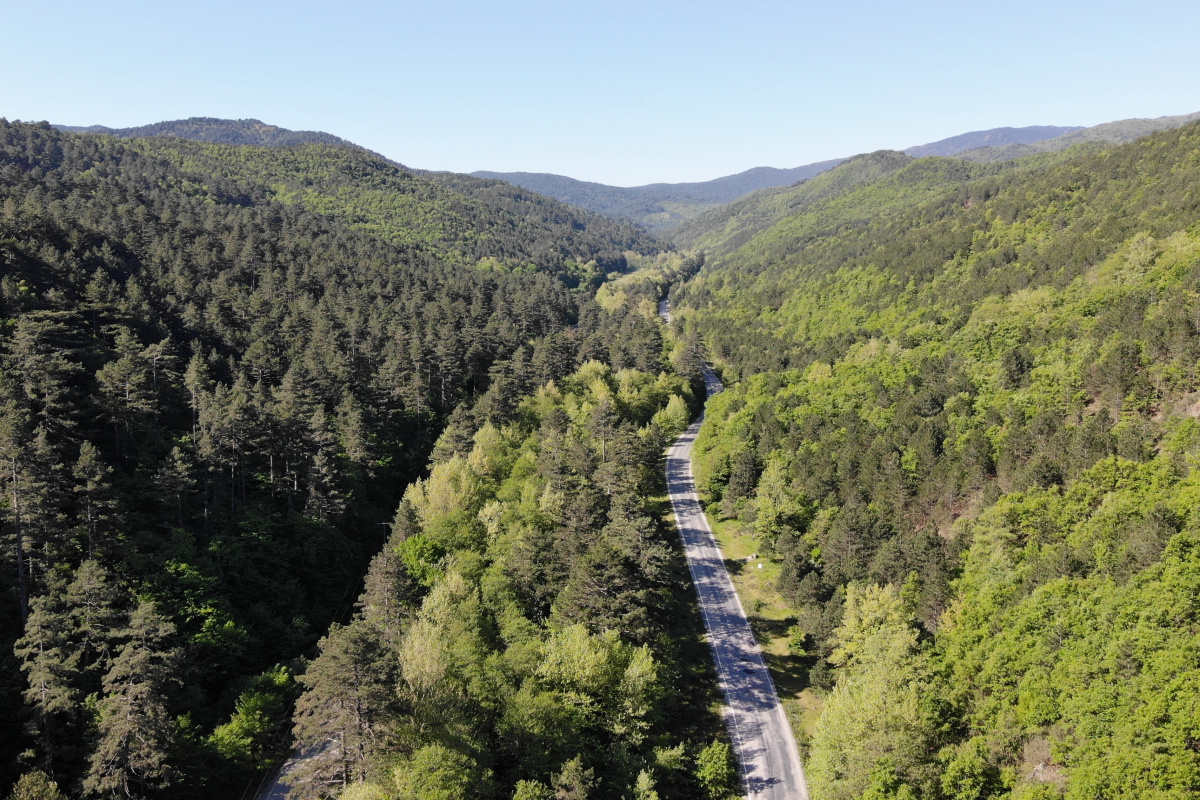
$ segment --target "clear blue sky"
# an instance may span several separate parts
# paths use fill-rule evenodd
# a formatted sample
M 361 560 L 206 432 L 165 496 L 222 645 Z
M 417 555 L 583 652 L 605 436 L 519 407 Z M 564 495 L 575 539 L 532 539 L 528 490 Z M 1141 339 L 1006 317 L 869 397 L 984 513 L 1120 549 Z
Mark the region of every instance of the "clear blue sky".
M 1129 117 L 1177 114 L 1200 110 L 1200 2 L 1017 1 L 1013 2 L 754 2 L 478 2 L 451 0 L 419 2 L 142 2 L 0 1 L 4 32 L 0 117 L 122 127 L 191 116 L 252 117 L 289 128 L 326 130 L 413 166 L 435 169 L 554 172 L 619 185 L 707 179 L 761 165 L 785 167 L 887 147 L 899 149 L 968 131 L 1007 125 L 1092 124 Z

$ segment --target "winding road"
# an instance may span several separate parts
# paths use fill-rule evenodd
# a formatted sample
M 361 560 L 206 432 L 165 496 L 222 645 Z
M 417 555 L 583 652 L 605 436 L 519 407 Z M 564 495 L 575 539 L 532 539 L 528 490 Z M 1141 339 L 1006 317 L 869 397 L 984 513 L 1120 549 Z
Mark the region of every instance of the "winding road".
M 753 634 L 695 490 L 691 458 L 692 447 L 703 420 L 703 413 L 667 452 L 667 479 L 669 494 L 699 600 L 725 703 L 723 711 L 741 770 L 746 797 L 758 800 L 809 800 L 806 781 L 795 740 L 759 646 Z M 724 389 L 721 383 L 707 367 L 704 375 L 708 397 Z M 670 322 L 669 304 L 663 299 L 658 309 L 665 322 Z

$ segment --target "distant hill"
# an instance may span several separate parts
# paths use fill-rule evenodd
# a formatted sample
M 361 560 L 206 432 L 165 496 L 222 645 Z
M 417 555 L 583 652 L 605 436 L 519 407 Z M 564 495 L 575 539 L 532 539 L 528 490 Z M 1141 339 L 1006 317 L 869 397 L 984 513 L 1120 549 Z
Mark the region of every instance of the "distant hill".
M 311 131 L 292 131 L 253 120 L 194 118 L 131 128 L 53 126 L 62 131 L 112 135 L 130 141 L 133 149 L 171 162 L 184 171 L 200 170 L 207 182 L 217 175 L 242 192 L 245 186 L 256 186 L 266 199 L 328 215 L 386 239 L 425 250 L 452 262 L 471 264 L 482 262 L 501 270 L 534 268 L 560 273 L 569 283 L 584 278 L 581 265 L 594 260 L 602 272 L 622 267 L 625 251 L 652 252 L 659 247 L 645 232 L 627 222 L 572 207 L 501 182 L 462 175 L 414 170 L 331 134 Z
M 475 176 L 502 180 L 559 200 L 607 215 L 631 220 L 656 233 L 665 232 L 698 215 L 706 209 L 725 204 L 758 189 L 795 183 L 812 177 L 839 164 L 843 159 L 834 159 L 789 169 L 758 167 L 736 174 L 704 182 L 678 183 L 658 183 L 634 187 L 620 187 L 578 180 L 565 176 L 543 173 L 506 173 L 483 171 L 471 173 Z
M 1028 126 L 1019 128 L 1005 127 L 969 132 L 927 144 L 911 147 L 902 152 L 914 157 L 939 156 L 952 156 L 967 150 L 1015 144 L 1030 144 L 1084 130 L 1083 126 Z
M 519 172 L 509 173 L 481 171 L 471 174 L 506 181 L 550 197 L 603 214 L 631 220 L 657 234 L 675 230 L 708 210 L 734 201 L 756 191 L 790 185 L 812 178 L 843 163 L 847 159 L 837 158 L 788 169 L 757 167 L 735 174 L 703 182 L 681 183 L 658 183 L 634 187 L 620 187 L 578 180 L 556 174 Z M 1078 126 L 1031 126 L 1020 128 L 1008 127 L 969 132 L 935 142 L 908 148 L 904 153 L 913 157 L 953 155 L 974 148 L 1031 143 L 1085 130 Z
M 1000 144 L 996 143 L 958 152 L 957 157 L 980 162 L 989 162 L 1010 160 L 1034 154 L 1060 151 L 1077 144 L 1088 142 L 1126 143 L 1157 132 L 1182 126 L 1200 119 L 1200 112 L 1190 114 L 1152 118 L 1132 118 L 1075 130 L 1064 135 L 1033 142 Z
M 194 117 L 188 119 L 162 122 L 130 128 L 110 128 L 102 125 L 84 126 L 54 125 L 61 130 L 78 133 L 96 133 L 116 136 L 120 138 L 172 137 L 223 144 L 274 146 L 287 146 L 309 144 L 319 144 L 357 146 L 332 134 L 316 131 L 293 131 L 252 119 L 231 120 L 207 117 Z

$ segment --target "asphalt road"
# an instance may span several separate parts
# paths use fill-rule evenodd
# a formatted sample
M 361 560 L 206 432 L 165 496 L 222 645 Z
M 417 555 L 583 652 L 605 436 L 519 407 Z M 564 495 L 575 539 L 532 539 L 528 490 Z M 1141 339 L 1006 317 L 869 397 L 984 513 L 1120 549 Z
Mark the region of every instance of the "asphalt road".
M 703 419 L 703 415 L 668 449 L 666 470 L 669 493 L 699 599 L 725 702 L 723 711 L 742 773 L 746 796 L 760 800 L 809 800 L 805 776 L 794 738 L 772 680 L 725 565 L 724 558 L 701 507 L 695 489 L 691 461 L 692 446 Z M 705 378 L 708 397 L 724 388 L 712 372 L 706 369 Z M 660 303 L 660 313 L 669 323 L 669 307 Z

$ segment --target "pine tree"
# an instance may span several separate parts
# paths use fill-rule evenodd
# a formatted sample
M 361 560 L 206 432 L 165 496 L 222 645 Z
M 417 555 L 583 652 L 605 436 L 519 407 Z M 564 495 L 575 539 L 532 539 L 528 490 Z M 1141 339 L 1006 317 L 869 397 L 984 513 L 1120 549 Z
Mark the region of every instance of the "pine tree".
M 72 627 L 80 648 L 81 668 L 91 672 L 103 672 L 108 670 L 111 664 L 113 643 L 121 633 L 119 626 L 122 614 L 120 610 L 124 597 L 111 572 L 96 560 L 88 559 L 79 566 L 66 590 L 64 601 L 73 620 Z
M 176 523 L 181 529 L 184 524 L 184 499 L 196 488 L 196 481 L 192 476 L 194 467 L 189 457 L 178 447 L 174 447 L 162 463 L 154 478 L 154 485 L 159 501 L 176 519 Z
M 337 521 L 346 511 L 346 501 L 341 488 L 343 474 L 337 451 L 337 441 L 323 409 L 318 408 L 310 420 L 310 437 L 315 452 L 307 475 L 309 492 L 305 513 L 324 522 Z
M 33 600 L 23 637 L 17 641 L 14 650 L 26 675 L 27 687 L 23 696 L 35 715 L 32 723 L 38 744 L 39 764 L 50 776 L 56 775 L 56 758 L 61 747 L 70 742 L 72 729 L 80 704 L 80 694 L 77 684 L 81 666 L 81 654 L 65 586 L 55 585 L 45 594 Z
M 104 696 L 99 703 L 99 737 L 82 787 L 89 797 L 144 798 L 150 790 L 169 785 L 175 771 L 169 762 L 174 736 L 174 725 L 167 709 L 165 696 L 181 653 L 168 645 L 176 630 L 171 622 L 159 614 L 152 601 L 142 601 L 131 615 L 128 628 L 121 632 L 124 642 L 103 682 Z
M 66 796 L 59 790 L 58 784 L 48 775 L 38 769 L 20 776 L 7 800 L 67 800 Z
M 25 466 L 28 443 L 32 435 L 32 421 L 26 409 L 11 398 L 5 398 L 0 411 L 0 457 L 3 461 L 3 468 L 0 472 L 0 483 L 4 486 L 7 503 L 7 516 L 10 521 L 13 554 L 16 567 L 20 614 L 22 623 L 26 622 L 28 614 L 29 582 L 25 520 L 28 514 L 25 507 Z
M 307 689 L 297 702 L 294 720 L 297 749 L 308 755 L 289 777 L 295 795 L 305 800 L 326 796 L 330 787 L 347 785 L 365 778 L 370 757 L 389 742 L 387 721 L 395 716 L 397 700 L 395 688 L 399 675 L 398 664 L 393 653 L 384 646 L 378 629 L 373 623 L 359 619 L 344 627 L 334 625 L 320 644 L 321 654 L 298 679 Z
M 98 449 L 88 441 L 80 446 L 80 455 L 74 467 L 75 489 L 79 507 L 78 515 L 83 524 L 87 542 L 86 553 L 88 558 L 92 558 L 101 544 L 103 534 L 108 532 L 117 504 L 112 485 L 112 468 L 103 462 Z

